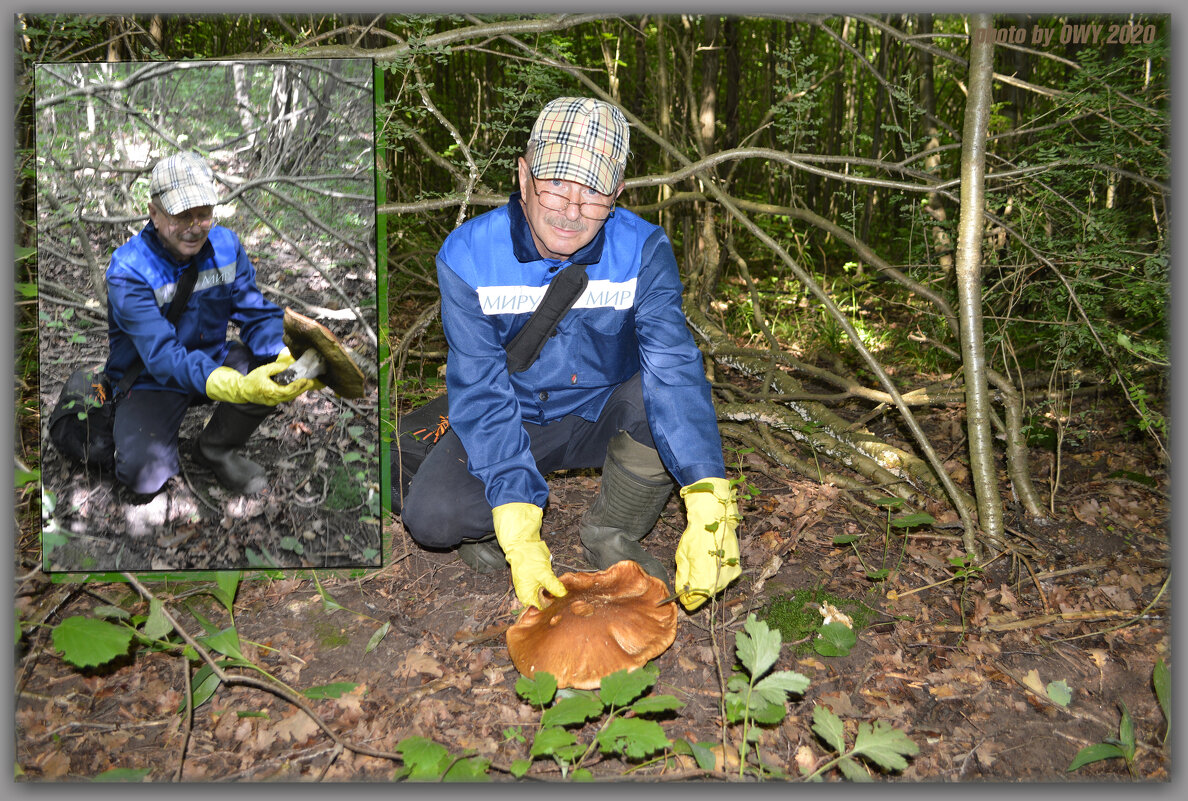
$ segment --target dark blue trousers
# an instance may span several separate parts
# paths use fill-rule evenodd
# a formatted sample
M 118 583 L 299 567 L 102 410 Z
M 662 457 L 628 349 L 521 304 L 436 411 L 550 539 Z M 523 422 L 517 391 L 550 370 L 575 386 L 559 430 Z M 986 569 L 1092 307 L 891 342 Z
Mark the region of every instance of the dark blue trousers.
M 115 472 L 117 480 L 136 494 L 151 495 L 159 491 L 168 479 L 179 472 L 178 434 L 185 415 L 190 406 L 210 403 L 206 396 L 165 390 L 133 389 L 117 404 L 113 427 L 115 447 Z M 242 343 L 234 342 L 223 364 L 244 373 L 273 360 L 256 358 Z
M 399 450 L 394 452 L 392 469 L 393 505 L 411 537 L 422 546 L 441 549 L 455 547 L 465 539 L 477 539 L 493 533 L 491 506 L 486 501 L 484 484 L 467 470 L 467 453 L 456 433 L 451 429 L 444 434 L 409 480 L 408 471 L 401 468 Z M 589 421 L 572 414 L 547 425 L 523 424 L 530 440 L 531 451 L 542 476 L 559 469 L 602 468 L 610 439 L 624 430 L 636 441 L 649 447 L 655 447 L 645 412 L 640 376 L 636 374 L 612 393 L 598 420 Z

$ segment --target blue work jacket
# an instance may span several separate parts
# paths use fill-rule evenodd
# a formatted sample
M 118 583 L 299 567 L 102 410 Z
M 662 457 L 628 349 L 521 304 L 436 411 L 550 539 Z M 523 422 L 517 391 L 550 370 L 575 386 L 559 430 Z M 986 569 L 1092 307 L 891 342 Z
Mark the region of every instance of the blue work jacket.
M 283 350 L 283 311 L 263 297 L 255 283 L 255 269 L 236 235 L 225 227 L 213 226 L 203 247 L 195 256 L 199 270 L 195 286 L 176 327 L 166 320 L 181 274 L 187 265 L 178 263 L 162 245 L 151 221 L 142 231 L 114 252 L 106 272 L 108 303 L 108 330 L 110 353 L 105 369 L 116 383 L 139 354 L 146 367 L 132 387 L 205 395 L 205 383 L 211 372 L 223 364 L 228 352 L 227 330 L 229 320 L 239 325 L 239 338 L 257 357 L 272 358 Z
M 508 205 L 481 215 L 456 228 L 446 239 L 436 258 L 444 331 L 449 347 L 447 370 L 450 422 L 467 450 L 469 471 L 483 482 L 492 508 L 515 501 L 545 506 L 549 488 L 535 465 L 522 422 L 546 425 L 572 413 L 596 421 L 613 390 L 638 372 L 641 376 L 646 415 L 661 460 L 682 486 L 709 477 L 725 477 L 720 435 L 700 352 L 688 329 L 682 309 L 682 287 L 672 246 L 661 228 L 624 209 L 618 209 L 589 244 L 567 261 L 540 258 L 516 192 Z M 571 263 L 587 263 L 588 286 L 529 369 L 509 375 L 505 347 L 531 316 L 553 277 Z

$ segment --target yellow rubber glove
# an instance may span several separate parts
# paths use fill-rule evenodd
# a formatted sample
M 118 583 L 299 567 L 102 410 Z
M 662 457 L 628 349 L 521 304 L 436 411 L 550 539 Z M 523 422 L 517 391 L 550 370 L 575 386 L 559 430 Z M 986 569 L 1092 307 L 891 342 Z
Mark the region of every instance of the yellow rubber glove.
M 678 591 L 688 588 L 688 592 L 681 594 L 679 600 L 691 612 L 742 574 L 739 564 L 740 553 L 736 532 L 740 521 L 735 492 L 726 478 L 710 477 L 681 488 L 680 495 L 685 501 L 688 524 L 677 546 L 675 587 Z
M 509 564 L 515 593 L 522 604 L 542 608 L 540 593 L 542 589 L 557 597 L 567 595 L 567 590 L 554 573 L 551 566 L 551 555 L 546 545 L 540 538 L 540 529 L 544 510 L 534 504 L 514 502 L 494 507 L 492 511 L 496 537 Z
M 231 367 L 220 366 L 209 375 L 205 387 L 206 395 L 214 400 L 235 403 L 251 403 L 272 406 L 293 400 L 304 392 L 316 387 L 312 379 L 300 379 L 287 385 L 277 384 L 271 377 L 288 366 L 279 360 L 257 368 L 246 375 L 241 374 Z

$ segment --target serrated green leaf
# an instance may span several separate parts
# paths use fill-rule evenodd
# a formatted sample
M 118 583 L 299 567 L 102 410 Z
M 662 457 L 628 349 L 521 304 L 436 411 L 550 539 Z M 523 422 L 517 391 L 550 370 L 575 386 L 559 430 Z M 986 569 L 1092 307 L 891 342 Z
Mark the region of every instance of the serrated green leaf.
M 901 771 L 908 766 L 905 757 L 918 753 L 919 747 L 902 731 L 894 728 L 887 721 L 878 720 L 871 724 L 860 722 L 854 745 L 853 754 L 867 758 L 885 770 Z
M 79 667 L 98 666 L 127 653 L 132 637 L 131 629 L 100 620 L 79 616 L 72 616 L 64 620 L 53 629 L 52 640 L 55 648 L 62 656 L 64 660 Z
M 792 671 L 776 671 L 755 684 L 753 691 L 769 702 L 778 705 L 784 704 L 788 693 L 802 693 L 810 685 L 810 679 L 802 674 Z
M 859 762 L 848 757 L 843 757 L 838 761 L 837 765 L 840 771 L 847 780 L 855 782 L 866 783 L 875 781 L 868 770 L 862 766 Z
M 640 699 L 631 705 L 630 709 L 637 715 L 646 715 L 679 710 L 685 706 L 684 702 L 671 695 L 661 695 L 659 696 L 648 696 Z
M 839 754 L 845 753 L 844 727 L 842 721 L 828 707 L 821 705 L 814 706 L 812 730 L 832 749 Z
M 530 750 L 530 756 L 534 757 L 541 756 L 556 756 L 563 759 L 573 753 L 573 749 L 578 746 L 574 733 L 559 727 L 542 728 L 536 735 Z
M 387 621 L 379 628 L 373 634 L 366 645 L 364 653 L 369 653 L 374 650 L 389 632 L 391 625 L 391 621 Z
M 740 672 L 734 672 L 727 681 L 727 686 L 728 690 L 738 692 L 745 691 L 751 684 L 749 677 L 745 674 Z
M 743 693 L 728 692 L 723 698 L 727 720 L 731 723 L 737 723 L 742 721 L 748 714 L 748 709 L 746 697 Z
M 638 760 L 671 746 L 671 742 L 667 738 L 662 727 L 654 721 L 637 718 L 615 718 L 596 736 L 601 752 L 620 754 L 629 759 Z
M 557 684 L 555 677 L 550 673 L 538 670 L 533 678 L 522 676 L 517 680 L 515 687 L 517 693 L 529 703 L 538 707 L 542 707 L 548 704 L 556 694 Z
M 113 768 L 104 771 L 91 779 L 92 782 L 141 782 L 151 772 L 152 768 Z
M 1070 702 L 1072 697 L 1071 689 L 1065 680 L 1060 680 L 1051 682 L 1046 685 L 1045 691 L 1049 699 L 1060 706 L 1066 708 Z
M 579 768 L 571 773 L 570 778 L 573 782 L 594 782 L 594 777 L 592 772 L 585 768 Z
M 509 767 L 509 773 L 515 778 L 522 778 L 530 768 L 533 760 L 523 759 L 515 759 Z
M 591 693 L 585 693 L 562 699 L 545 711 L 541 717 L 541 726 L 564 726 L 580 724 L 601 716 L 604 706 L 602 702 Z
M 21 468 L 15 468 L 14 477 L 15 488 L 19 488 L 25 485 L 40 480 L 40 470 L 28 470 Z
M 147 637 L 154 639 L 161 639 L 170 633 L 174 628 L 164 614 L 162 601 L 154 597 L 150 601 L 150 611 L 147 619 L 142 629 L 143 634 Z
M 311 699 L 336 699 L 355 690 L 360 685 L 352 682 L 337 682 L 316 686 L 305 689 L 302 694 Z
M 1154 667 L 1152 679 L 1155 694 L 1166 721 L 1170 724 L 1171 706 L 1170 694 L 1171 690 L 1170 683 L 1171 679 L 1169 670 L 1163 659 L 1159 658 Z
M 774 665 L 780 654 L 781 637 L 779 631 L 771 629 L 766 623 L 757 619 L 754 614 L 750 614 L 744 624 L 744 631 L 736 632 L 736 648 L 740 661 L 746 668 L 753 680 L 759 679 Z
M 233 627 L 229 627 L 219 632 L 197 640 L 205 646 L 227 656 L 239 659 L 245 659 L 241 651 L 237 630 Z
M 414 781 L 427 780 L 438 780 L 446 768 L 450 759 L 448 751 L 445 747 L 424 737 L 412 736 L 400 741 L 395 748 L 403 756 L 407 778 Z
M 1082 748 L 1075 756 L 1074 759 L 1066 770 L 1070 772 L 1076 770 L 1085 765 L 1108 759 L 1116 758 L 1125 759 L 1125 754 L 1121 748 L 1115 745 L 1107 743 L 1099 743 Z
M 604 705 L 620 708 L 625 707 L 641 696 L 655 683 L 659 672 L 654 663 L 649 663 L 635 670 L 621 670 L 602 678 L 600 682 L 599 696 Z
M 813 648 L 820 655 L 830 657 L 847 655 L 856 643 L 857 637 L 854 631 L 841 622 L 832 622 L 834 623 L 823 624 L 818 631 L 819 636 L 813 640 Z
M 758 695 L 753 695 L 751 699 L 751 707 L 749 711 L 749 717 L 752 722 L 764 725 L 777 725 L 787 717 L 787 708 L 785 702 L 773 703 Z

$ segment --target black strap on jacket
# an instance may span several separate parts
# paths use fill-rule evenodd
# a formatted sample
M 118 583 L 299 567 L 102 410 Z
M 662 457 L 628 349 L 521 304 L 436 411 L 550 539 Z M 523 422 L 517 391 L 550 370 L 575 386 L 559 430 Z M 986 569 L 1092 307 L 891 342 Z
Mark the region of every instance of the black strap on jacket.
M 195 258 L 183 272 L 178 280 L 174 296 L 165 319 L 175 326 L 180 318 L 195 285 L 198 271 L 198 264 Z M 115 396 L 120 398 L 126 394 L 143 371 L 145 366 L 143 361 L 138 354 L 136 359 L 132 362 L 117 385 Z
M 539 305 L 527 322 L 506 347 L 509 373 L 521 372 L 531 366 L 539 356 L 545 344 L 554 333 L 559 322 L 573 306 L 588 284 L 588 278 L 585 264 L 572 264 L 557 275 L 550 283 Z

